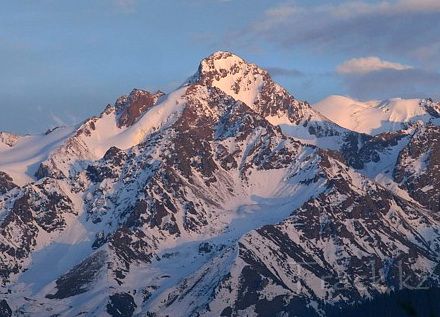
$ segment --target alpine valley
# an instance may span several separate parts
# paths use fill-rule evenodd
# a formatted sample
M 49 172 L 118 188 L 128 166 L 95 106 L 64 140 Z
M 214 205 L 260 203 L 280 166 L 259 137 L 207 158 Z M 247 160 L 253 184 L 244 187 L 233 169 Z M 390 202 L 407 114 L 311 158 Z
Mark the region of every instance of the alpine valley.
M 412 100 L 397 99 L 362 102 L 334 95 L 314 105 L 298 100 L 272 80 L 268 72 L 228 52 L 217 52 L 202 60 L 196 74 L 170 94 L 135 89 L 104 109 L 102 113 L 75 126 L 52 129 L 43 134 L 22 136 L 1 132 L 0 138 L 0 316 L 361 316 L 387 305 L 391 316 L 402 316 L 411 309 L 422 310 L 419 316 L 428 316 L 433 307 L 423 302 L 440 288 L 440 104 L 430 99 Z

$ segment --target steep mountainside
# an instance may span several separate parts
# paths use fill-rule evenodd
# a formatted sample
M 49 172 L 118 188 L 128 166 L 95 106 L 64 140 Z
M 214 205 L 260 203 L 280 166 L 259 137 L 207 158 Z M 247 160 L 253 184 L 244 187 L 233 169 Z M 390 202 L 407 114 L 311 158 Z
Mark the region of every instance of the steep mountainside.
M 427 125 L 418 127 L 410 140 L 403 150 L 399 154 L 395 168 L 393 172 L 395 181 L 404 189 L 408 192 L 411 197 L 427 208 L 435 212 L 440 212 L 440 126 Z
M 159 314 L 163 313 L 171 315 L 178 314 L 183 308 L 186 316 L 200 312 L 204 315 L 230 316 L 247 315 L 271 316 L 284 313 L 302 316 L 314 316 L 344 308 L 347 303 L 352 303 L 394 289 L 436 285 L 438 281 L 439 247 L 438 217 L 392 194 L 383 188 L 347 170 L 343 164 L 327 155 L 320 160 L 317 181 L 325 181 L 324 190 L 277 225 L 268 224 L 241 237 L 227 256 L 228 269 L 220 280 L 216 281 L 220 263 L 224 263 L 226 255 L 214 260 L 177 286 L 146 306 Z M 194 307 L 193 303 L 198 303 L 199 307 Z
M 44 135 L 23 137 L 0 153 L 0 294 L 0 315 L 43 316 L 255 316 L 291 315 L 308 316 L 330 314 L 388 292 L 416 286 L 439 287 L 440 221 L 435 198 L 428 202 L 424 193 L 438 198 L 437 186 L 426 188 L 427 178 L 438 178 L 437 127 L 419 124 L 403 131 L 386 133 L 373 137 L 344 129 L 314 111 L 307 103 L 297 100 L 271 79 L 267 72 L 230 53 L 217 52 L 202 61 L 196 74 L 171 94 L 153 93 L 136 89 L 107 107 L 99 116 L 90 118 L 76 127 L 55 129 Z
M 295 138 L 307 144 L 311 144 L 330 149 L 340 149 L 346 138 L 351 137 L 354 133 L 337 125 L 317 112 L 307 103 L 296 99 L 292 96 L 282 87 L 273 81 L 266 71 L 253 64 L 248 63 L 239 57 L 228 52 L 217 52 L 202 61 L 196 74 L 187 83 L 198 83 L 210 87 L 216 87 L 237 100 L 241 101 L 272 124 L 280 126 L 284 134 Z

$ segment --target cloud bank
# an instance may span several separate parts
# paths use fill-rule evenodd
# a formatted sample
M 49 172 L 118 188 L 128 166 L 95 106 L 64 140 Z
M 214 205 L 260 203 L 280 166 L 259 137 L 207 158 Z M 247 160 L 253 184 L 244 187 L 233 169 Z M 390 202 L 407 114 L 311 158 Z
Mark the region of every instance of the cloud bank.
M 426 0 L 398 0 L 396 1 L 381 1 L 373 3 L 362 1 L 345 1 L 339 4 L 301 5 L 294 2 L 288 2 L 272 8 L 266 11 L 263 17 L 257 20 L 243 33 L 243 37 L 262 37 L 269 41 L 285 48 L 292 49 L 301 46 L 320 52 L 345 52 L 353 54 L 372 55 L 393 54 L 413 58 L 424 63 L 433 63 L 439 66 L 438 55 L 440 47 L 440 1 Z

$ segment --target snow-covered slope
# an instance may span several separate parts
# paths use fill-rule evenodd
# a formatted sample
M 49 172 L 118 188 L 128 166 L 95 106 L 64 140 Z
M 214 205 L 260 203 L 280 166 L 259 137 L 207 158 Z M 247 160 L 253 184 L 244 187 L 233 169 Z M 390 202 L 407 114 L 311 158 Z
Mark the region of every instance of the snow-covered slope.
M 18 185 L 24 185 L 35 179 L 34 175 L 38 168 L 40 163 L 48 158 L 49 154 L 59 146 L 74 132 L 74 128 L 70 127 L 60 127 L 47 134 L 40 135 L 26 136 L 20 138 L 9 147 L 4 148 L 0 148 L 0 170 L 9 174 Z
M 59 128 L 43 136 L 25 136 L 0 153 L 0 312 L 28 316 L 258 316 L 274 315 L 323 316 L 349 305 L 402 287 L 401 280 L 414 285 L 439 286 L 438 269 L 440 261 L 440 220 L 435 211 L 435 201 L 423 205 L 420 193 L 409 191 L 438 174 L 437 161 L 431 158 L 439 132 L 426 125 L 373 137 L 344 129 L 314 111 L 307 103 L 297 100 L 270 79 L 265 71 L 230 53 L 217 52 L 202 61 L 197 74 L 170 95 L 134 90 L 94 117 L 73 128 Z M 396 188 L 388 188 L 387 182 L 376 183 L 377 175 L 388 175 Z M 437 189 L 426 188 L 430 195 L 438 195 Z M 429 110 L 435 114 L 435 103 Z
M 375 135 L 385 132 L 397 131 L 406 127 L 408 123 L 413 123 L 418 121 L 429 122 L 436 119 L 429 111 L 426 106 L 428 100 L 414 99 L 405 99 L 397 98 L 380 101 L 373 101 L 363 102 L 350 98 L 342 96 L 330 96 L 313 105 L 313 108 L 331 120 L 343 127 L 357 132 Z

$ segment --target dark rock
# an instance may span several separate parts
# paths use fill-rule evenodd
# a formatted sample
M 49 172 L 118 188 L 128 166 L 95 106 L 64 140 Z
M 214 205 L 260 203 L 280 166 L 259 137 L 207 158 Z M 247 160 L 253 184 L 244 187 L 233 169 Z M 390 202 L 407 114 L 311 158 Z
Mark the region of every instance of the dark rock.
M 129 127 L 147 111 L 154 106 L 159 98 L 165 94 L 160 91 L 153 94 L 147 91 L 138 89 L 134 89 L 128 97 L 122 97 L 117 100 L 115 104 L 116 109 L 118 118 L 118 127 Z
M 6 300 L 2 299 L 4 300 L 0 300 L 0 317 L 11 317 L 12 315 L 12 311 Z
M 0 195 L 3 194 L 4 194 L 14 188 L 18 187 L 13 181 L 12 177 L 10 177 L 7 173 L 0 171 Z
M 206 242 L 199 244 L 199 253 L 201 254 L 206 253 L 210 253 L 212 251 L 213 247 L 210 243 Z
M 59 278 L 56 282 L 57 293 L 53 294 L 49 294 L 45 296 L 50 299 L 61 299 L 77 295 L 86 292 L 101 270 L 105 265 L 106 258 L 105 251 L 99 251 L 94 254 L 76 266 L 66 274 Z
M 133 314 L 137 306 L 132 296 L 126 293 L 118 293 L 111 295 L 109 301 L 107 305 L 107 313 L 114 317 L 129 317 L 133 316 Z

